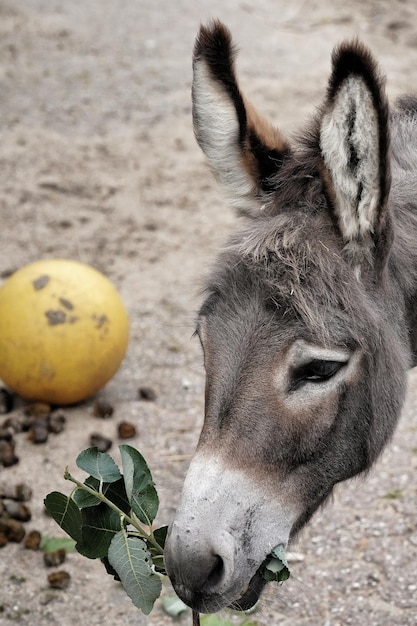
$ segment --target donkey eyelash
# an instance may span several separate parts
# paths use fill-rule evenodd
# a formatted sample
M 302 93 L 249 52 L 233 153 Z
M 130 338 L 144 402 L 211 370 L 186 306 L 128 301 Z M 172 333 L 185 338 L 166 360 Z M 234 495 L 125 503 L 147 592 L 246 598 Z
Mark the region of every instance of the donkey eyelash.
M 292 379 L 290 387 L 290 391 L 294 391 L 304 384 L 308 382 L 319 384 L 328 380 L 337 374 L 342 368 L 346 366 L 347 362 L 343 361 L 325 360 L 315 359 L 305 364 L 304 364 L 293 371 L 292 375 Z

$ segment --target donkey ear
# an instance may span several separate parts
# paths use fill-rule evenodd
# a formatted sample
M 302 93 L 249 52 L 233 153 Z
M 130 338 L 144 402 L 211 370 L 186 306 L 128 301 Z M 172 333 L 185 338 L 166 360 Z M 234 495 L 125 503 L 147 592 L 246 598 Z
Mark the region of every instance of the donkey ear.
M 359 249 L 380 266 L 384 266 L 392 239 L 392 228 L 387 204 L 390 186 L 389 141 L 389 115 L 383 80 L 369 51 L 358 42 L 342 44 L 333 54 L 333 68 L 328 87 L 327 98 L 320 121 L 320 146 L 323 163 L 323 179 L 328 198 L 336 216 L 339 229 L 346 243 L 352 243 L 351 249 Z
M 198 143 L 207 157 L 214 174 L 231 202 L 240 212 L 256 214 L 265 202 L 265 196 L 271 189 L 271 177 L 280 167 L 289 150 L 287 144 L 279 132 L 260 116 L 241 93 L 235 76 L 234 61 L 236 54 L 229 31 L 220 21 L 214 21 L 207 27 L 201 27 L 194 49 L 192 98 L 194 130 Z

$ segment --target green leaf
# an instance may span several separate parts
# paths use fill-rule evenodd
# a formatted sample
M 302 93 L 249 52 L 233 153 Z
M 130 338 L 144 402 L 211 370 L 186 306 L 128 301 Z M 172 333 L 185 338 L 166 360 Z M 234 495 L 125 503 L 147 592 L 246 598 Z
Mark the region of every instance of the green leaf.
M 78 487 L 73 494 L 73 498 L 79 508 L 82 509 L 87 507 L 98 506 L 102 501 L 97 497 Z M 99 489 L 100 481 L 93 477 L 94 476 L 89 476 L 83 483 L 96 491 Z M 103 493 L 104 491 L 104 484 L 103 486 Z
M 119 448 L 121 453 L 123 468 L 123 475 L 125 483 L 127 497 L 130 502 L 132 510 L 141 522 L 145 524 L 151 524 L 155 518 L 159 507 L 159 499 L 153 482 L 151 473 L 142 455 L 134 448 L 128 445 L 121 445 Z
M 286 556 L 286 553 L 284 545 L 280 544 L 274 548 L 271 553 L 272 557 L 278 561 L 280 561 L 282 565 L 288 569 L 288 564 Z
M 290 576 L 290 571 L 289 569 L 284 546 L 280 544 L 273 549 L 269 558 L 265 562 L 261 568 L 261 574 L 266 581 L 285 582 Z
M 200 620 L 201 626 L 233 626 L 233 624 L 230 620 L 226 620 L 222 618 L 216 614 L 211 614 L 207 615 L 201 615 Z
M 96 447 L 91 447 L 81 452 L 76 459 L 77 466 L 93 477 L 104 483 L 111 483 L 115 482 L 121 478 L 121 474 L 119 469 L 111 456 L 106 453 L 99 452 Z
M 130 514 L 131 507 L 126 493 L 125 484 L 123 477 L 122 477 L 117 481 L 103 486 L 103 491 L 106 497 L 115 505 L 122 511 L 127 514 Z
M 148 549 L 152 557 L 155 568 L 157 572 L 166 575 L 165 565 L 163 553 L 164 548 L 168 530 L 168 526 L 163 526 L 153 531 L 154 538 L 162 550 L 162 551 L 154 546 L 150 543 L 148 543 Z
M 81 540 L 81 513 L 76 504 L 71 498 L 59 492 L 52 492 L 45 497 L 44 504 L 47 511 L 63 530 L 73 539 L 78 542 Z
M 98 506 L 83 508 L 81 514 L 82 518 L 81 522 L 82 526 L 82 537 L 76 546 L 77 551 L 84 556 L 91 559 L 107 557 L 110 544 L 115 535 L 120 532 L 122 523 L 119 514 L 111 509 L 106 504 L 102 503 Z
M 114 504 L 126 514 L 130 514 L 130 505 L 127 498 L 125 488 L 123 477 L 121 477 L 118 481 L 110 483 L 104 483 L 102 486 L 102 493 Z M 73 497 L 79 508 L 82 509 L 87 507 L 98 506 L 102 501 L 97 497 L 80 488 L 78 488 L 75 492 Z M 100 481 L 90 475 L 83 483 L 98 492 L 100 485 Z
M 157 542 L 161 547 L 162 548 L 164 548 L 168 530 L 168 526 L 163 526 L 153 531 L 155 532 L 154 533 L 154 537 Z
M 282 571 L 285 567 L 285 566 L 280 560 L 276 559 L 272 559 L 266 566 L 267 569 L 273 573 L 278 573 Z
M 76 541 L 72 539 L 67 537 L 50 537 L 46 535 L 43 535 L 41 541 L 40 548 L 43 552 L 48 553 L 54 552 L 60 549 L 63 549 L 67 552 L 71 552 L 75 550 Z
M 152 571 L 151 565 L 152 561 L 144 541 L 138 538 L 132 537 L 128 537 L 126 533 L 122 531 L 112 538 L 108 553 L 108 558 L 111 565 L 116 571 L 121 579 L 122 585 L 136 607 L 140 609 L 147 615 L 151 612 L 155 601 L 159 596 L 162 588 L 162 584 L 159 576 Z
M 175 618 L 179 617 L 185 611 L 189 610 L 189 607 L 177 596 L 164 596 L 161 601 L 164 612 L 168 614 L 170 617 Z
M 120 582 L 120 578 L 118 574 L 114 568 L 111 565 L 108 559 L 108 557 L 103 557 L 101 560 L 106 570 L 107 574 L 113 576 L 114 580 L 118 582 Z

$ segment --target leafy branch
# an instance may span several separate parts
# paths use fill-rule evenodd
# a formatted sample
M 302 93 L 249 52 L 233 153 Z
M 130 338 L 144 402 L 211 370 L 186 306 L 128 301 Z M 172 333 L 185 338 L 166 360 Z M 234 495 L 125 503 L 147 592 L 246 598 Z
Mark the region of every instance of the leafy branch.
M 167 528 L 151 529 L 158 510 L 159 500 L 149 469 L 141 454 L 131 446 L 123 445 L 120 449 L 124 474 L 108 454 L 99 452 L 96 448 L 90 448 L 80 453 L 76 460 L 76 465 L 90 476 L 82 483 L 65 470 L 64 477 L 76 486 L 70 496 L 57 492 L 49 493 L 45 499 L 45 507 L 52 517 L 67 534 L 76 541 L 76 550 L 90 559 L 101 558 L 108 572 L 120 581 L 134 604 L 146 614 L 150 613 L 162 587 L 159 573 L 164 573 L 163 552 Z
M 75 485 L 69 497 L 57 491 L 47 495 L 44 502 L 48 512 L 58 524 L 75 542 L 75 549 L 86 558 L 101 559 L 108 573 L 121 582 L 126 592 L 136 607 L 149 614 L 162 589 L 161 574 L 165 574 L 164 557 L 164 548 L 167 532 L 167 525 L 154 530 L 153 523 L 159 509 L 159 500 L 150 471 L 143 456 L 132 446 L 120 445 L 123 474 L 113 459 L 108 454 L 99 452 L 96 448 L 89 448 L 81 452 L 76 459 L 77 466 L 89 475 L 84 482 L 77 480 L 66 467 L 63 477 Z M 261 574 L 268 581 L 284 582 L 290 575 L 283 546 L 277 546 L 259 569 Z M 183 611 L 185 606 L 178 598 L 175 611 Z M 193 625 L 200 624 L 200 616 L 193 611 Z

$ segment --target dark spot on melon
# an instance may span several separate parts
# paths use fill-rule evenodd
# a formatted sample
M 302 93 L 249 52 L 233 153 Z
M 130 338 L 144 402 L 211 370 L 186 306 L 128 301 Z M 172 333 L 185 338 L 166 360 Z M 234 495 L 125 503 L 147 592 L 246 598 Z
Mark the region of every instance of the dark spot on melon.
M 48 324 L 52 326 L 64 323 L 66 322 L 66 314 L 64 311 L 58 310 L 49 310 L 45 312 L 48 322 Z
M 47 275 L 43 275 L 32 281 L 33 286 L 36 291 L 40 290 L 44 288 L 48 283 L 50 279 L 51 278 Z
M 66 309 L 69 310 L 73 310 L 74 306 L 71 301 L 61 297 L 59 300 L 60 304 Z

